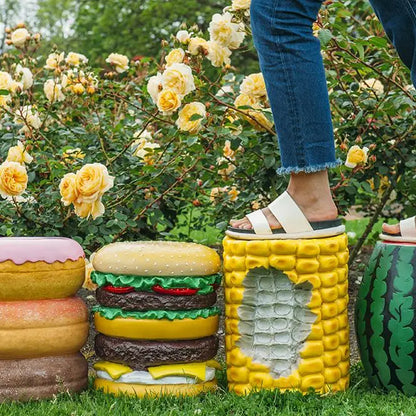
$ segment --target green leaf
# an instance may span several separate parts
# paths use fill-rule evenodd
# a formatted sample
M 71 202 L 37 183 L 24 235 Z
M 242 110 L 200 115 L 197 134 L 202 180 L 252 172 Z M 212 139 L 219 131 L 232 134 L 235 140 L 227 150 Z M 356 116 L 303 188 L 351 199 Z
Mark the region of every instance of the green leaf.
M 318 33 L 318 37 L 322 45 L 325 46 L 330 42 L 333 37 L 332 33 L 330 30 L 326 29 L 320 29 Z

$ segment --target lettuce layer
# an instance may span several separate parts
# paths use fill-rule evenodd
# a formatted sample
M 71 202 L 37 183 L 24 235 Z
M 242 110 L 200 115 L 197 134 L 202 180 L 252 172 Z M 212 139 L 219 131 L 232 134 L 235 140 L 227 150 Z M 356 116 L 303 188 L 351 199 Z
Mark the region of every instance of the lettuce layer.
M 99 286 L 112 285 L 117 287 L 128 286 L 132 286 L 138 291 L 152 291 L 152 287 L 155 285 L 159 285 L 164 288 L 168 289 L 175 288 L 188 288 L 199 289 L 197 294 L 207 294 L 214 291 L 212 284 L 219 284 L 221 281 L 221 274 L 216 274 L 205 276 L 147 276 L 125 275 L 117 275 L 110 273 L 104 273 L 95 271 L 91 273 L 91 280 Z
M 94 312 L 98 312 L 101 316 L 107 319 L 112 320 L 116 318 L 152 319 L 158 320 L 161 319 L 176 320 L 187 319 L 206 318 L 210 316 L 219 315 L 220 311 L 218 307 L 182 311 L 151 310 L 142 312 L 136 311 L 125 311 L 119 308 L 113 308 L 101 306 L 96 306 L 92 308 Z

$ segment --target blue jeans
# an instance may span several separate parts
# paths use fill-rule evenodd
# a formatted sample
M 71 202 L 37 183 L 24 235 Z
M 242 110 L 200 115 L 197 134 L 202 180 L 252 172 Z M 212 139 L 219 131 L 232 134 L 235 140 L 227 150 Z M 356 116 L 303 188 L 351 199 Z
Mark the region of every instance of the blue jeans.
M 334 140 L 325 75 L 319 40 L 312 34 L 312 24 L 316 19 L 323 0 L 251 0 L 251 24 L 254 42 L 259 57 L 260 67 L 264 77 L 277 132 L 280 147 L 282 167 L 277 170 L 279 174 L 303 172 L 314 172 L 337 166 L 341 162 L 335 158 Z M 415 51 L 416 29 L 416 0 L 370 0 L 388 35 L 392 40 L 401 58 L 412 71 L 413 80 L 416 81 L 416 55 Z

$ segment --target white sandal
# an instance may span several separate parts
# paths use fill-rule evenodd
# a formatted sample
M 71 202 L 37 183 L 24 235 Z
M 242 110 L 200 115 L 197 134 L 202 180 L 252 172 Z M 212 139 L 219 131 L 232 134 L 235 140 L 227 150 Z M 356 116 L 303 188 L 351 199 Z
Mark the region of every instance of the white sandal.
M 232 238 L 248 240 L 271 239 L 301 239 L 327 237 L 345 233 L 345 228 L 340 219 L 325 221 L 313 222 L 309 222 L 301 210 L 286 190 L 278 198 L 267 206 L 279 222 L 282 228 L 271 229 L 267 219 L 261 209 L 253 212 L 246 215 L 252 226 L 252 229 L 242 229 L 233 227 L 229 227 L 225 233 Z
M 400 221 L 400 232 L 397 234 L 392 234 L 384 232 L 379 235 L 380 239 L 394 242 L 411 243 L 416 243 L 416 231 L 415 216 Z

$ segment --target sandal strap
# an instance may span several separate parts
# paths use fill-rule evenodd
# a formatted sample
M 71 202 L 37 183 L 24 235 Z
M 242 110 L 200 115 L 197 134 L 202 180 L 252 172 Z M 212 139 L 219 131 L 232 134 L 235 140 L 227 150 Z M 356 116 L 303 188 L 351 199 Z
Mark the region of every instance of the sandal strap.
M 402 237 L 416 237 L 416 233 L 415 216 L 400 221 L 400 233 Z
M 267 206 L 279 222 L 286 233 L 296 233 L 309 231 L 313 231 L 313 228 L 301 210 L 292 198 L 286 190 L 276 199 Z
M 267 235 L 272 234 L 272 231 L 267 220 L 267 219 L 261 209 L 252 212 L 246 215 L 252 226 L 255 233 L 256 234 L 262 234 Z

